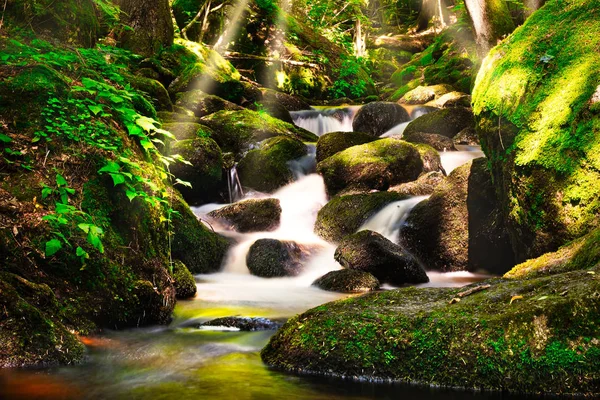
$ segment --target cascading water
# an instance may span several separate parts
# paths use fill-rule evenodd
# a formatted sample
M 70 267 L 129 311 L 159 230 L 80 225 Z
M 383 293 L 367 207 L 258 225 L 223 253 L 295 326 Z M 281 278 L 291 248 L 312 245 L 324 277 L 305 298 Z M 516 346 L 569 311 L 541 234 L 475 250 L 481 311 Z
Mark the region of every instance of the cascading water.
M 349 132 L 353 131 L 352 123 L 355 115 L 361 106 L 347 106 L 349 107 L 325 108 L 315 108 L 308 110 L 290 112 L 293 120 L 296 125 L 309 131 L 318 136 L 331 132 Z
M 228 191 L 230 203 L 234 203 L 234 202 L 238 201 L 244 197 L 244 193 L 238 175 L 236 166 L 234 165 L 229 170 L 227 174 L 228 180 L 227 178 L 228 186 Z
M 442 165 L 447 174 L 450 174 L 451 171 L 473 159 L 483 157 L 485 156 L 480 146 L 470 146 L 456 145 L 457 151 L 448 151 L 440 152 L 440 157 Z
M 295 180 L 298 180 L 305 176 L 316 172 L 316 145 L 312 144 L 307 144 L 307 155 L 298 159 L 290 161 L 287 164 L 289 168 L 293 174 Z

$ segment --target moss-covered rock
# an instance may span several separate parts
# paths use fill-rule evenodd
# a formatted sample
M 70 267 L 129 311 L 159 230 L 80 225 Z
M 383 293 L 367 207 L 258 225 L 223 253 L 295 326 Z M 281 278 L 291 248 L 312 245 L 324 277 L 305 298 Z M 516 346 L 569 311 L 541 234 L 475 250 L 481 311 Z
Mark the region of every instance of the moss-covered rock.
M 194 297 L 197 291 L 196 283 L 194 277 L 185 265 L 179 260 L 174 260 L 172 267 L 173 268 L 172 273 L 176 295 L 177 299 L 185 299 L 189 298 Z
M 393 202 L 405 199 L 407 197 L 397 193 L 387 192 L 377 192 L 379 193 L 359 194 L 335 197 L 331 200 L 319 211 L 315 225 L 315 233 L 324 239 L 331 242 L 339 242 L 345 236 L 356 232 L 365 221 L 370 217 L 387 205 Z
M 371 379 L 381 379 L 423 384 L 534 393 L 570 394 L 579 393 L 593 397 L 600 393 L 599 379 L 600 359 L 598 337 L 600 333 L 600 304 L 596 295 L 600 290 L 600 280 L 585 272 L 573 272 L 549 277 L 520 281 L 493 280 L 486 282 L 491 288 L 461 298 L 460 294 L 470 288 L 407 288 L 369 294 L 322 305 L 289 320 L 271 339 L 261 353 L 264 362 L 278 369 L 305 373 Z
M 171 172 L 175 177 L 191 184 L 191 188 L 187 186 L 182 186 L 179 188 L 185 199 L 192 204 L 199 204 L 220 200 L 226 184 L 223 178 L 223 159 L 221 150 L 215 141 L 210 138 L 198 136 L 192 139 L 181 140 L 170 144 L 170 154 L 178 154 L 190 163 L 176 163 L 170 166 Z
M 438 84 L 440 85 L 424 86 L 420 86 L 406 93 L 399 101 L 399 103 L 408 104 L 424 104 L 440 98 L 441 96 L 454 91 L 454 89 L 452 86 L 445 84 Z
M 278 136 L 266 140 L 261 145 L 259 149 L 249 151 L 238 164 L 238 174 L 242 185 L 257 190 L 267 192 L 272 192 L 285 185 L 293 181 L 294 177 L 288 165 L 289 161 L 299 158 L 307 154 L 306 146 L 300 141 L 294 138 L 286 136 Z
M 265 278 L 296 276 L 302 272 L 302 265 L 300 262 L 303 256 L 303 252 L 301 248 L 297 243 L 289 241 L 281 241 L 274 239 L 258 239 L 250 248 L 246 258 L 246 262 L 251 274 Z
M 324 290 L 342 293 L 362 293 L 377 290 L 380 285 L 379 281 L 370 273 L 358 270 L 348 269 L 343 269 L 336 271 L 332 271 L 314 281 L 312 285 Z
M 157 80 L 136 75 L 128 77 L 128 81 L 130 82 L 131 86 L 147 94 L 150 98 L 155 109 L 161 111 L 173 111 L 173 106 L 169 94 L 163 85 Z
M 175 112 L 161 111 L 157 112 L 158 119 L 164 123 L 176 123 L 183 122 L 198 123 L 199 119 L 190 111 L 186 109 L 181 108 L 175 105 L 174 107 Z
M 243 109 L 242 107 L 216 96 L 207 94 L 200 90 L 192 90 L 177 94 L 177 100 L 175 104 L 178 106 L 183 107 L 193 112 L 198 117 L 209 115 L 222 110 L 231 111 L 238 111 Z
M 422 172 L 427 172 L 418 147 L 400 140 L 388 138 L 361 145 L 353 146 L 330 157 L 319 163 L 317 167 L 318 172 L 323 176 L 329 196 L 333 196 L 344 190 L 385 190 L 392 185 L 417 179 Z
M 429 101 L 426 105 L 439 108 L 464 107 L 470 107 L 472 99 L 471 96 L 465 93 L 454 91 L 444 94 L 433 100 Z
M 408 112 L 402 107 L 397 104 L 389 102 L 372 102 L 360 108 L 353 121 L 353 130 L 357 132 L 362 132 L 370 134 L 375 137 L 378 137 L 400 123 L 406 122 L 410 120 Z
M 286 136 L 303 141 L 316 142 L 319 138 L 311 133 L 301 128 L 274 118 L 264 113 L 247 110 L 240 111 L 220 111 L 202 118 L 201 122 L 213 129 L 214 133 L 212 137 L 224 151 L 232 152 L 238 155 L 250 148 L 250 146 L 269 138 L 276 136 Z
M 420 260 L 427 269 L 443 271 L 477 270 L 482 269 L 495 273 L 504 273 L 514 265 L 514 258 L 493 192 L 493 187 L 484 157 L 455 169 L 448 177 L 445 182 L 437 186 L 432 196 L 428 199 L 418 204 L 410 213 L 400 235 L 402 242 L 411 253 Z
M 566 1 L 548 1 L 546 6 L 536 12 L 506 40 L 492 50 L 482 65 L 473 94 L 473 107 L 483 148 L 491 163 L 494 179 L 513 247 L 519 261 L 555 250 L 561 245 L 585 234 L 599 225 L 598 212 L 600 208 L 600 133 L 600 115 L 593 101 L 600 79 L 600 56 L 596 50 L 600 44 L 600 38 L 593 33 L 600 28 L 597 2 L 570 0 Z
M 433 133 L 427 133 L 411 131 L 408 135 L 403 135 L 403 139 L 408 142 L 412 143 L 416 143 L 425 144 L 439 151 L 451 151 L 456 150 L 453 140 L 445 136 Z
M 258 232 L 275 230 L 280 225 L 281 211 L 280 201 L 277 199 L 248 199 L 216 210 L 208 214 L 209 217 L 222 221 L 229 225 L 238 232 Z
M 469 127 L 473 127 L 475 123 L 473 113 L 468 109 L 460 107 L 452 108 L 435 111 L 423 115 L 409 123 L 404 132 L 405 137 L 417 132 L 439 134 L 451 138 L 464 129 Z
M 376 232 L 365 230 L 345 237 L 336 250 L 334 257 L 337 262 L 347 269 L 369 272 L 381 282 L 396 285 L 411 283 L 415 284 L 429 282 L 429 278 L 423 269 L 413 257 L 396 244 Z
M 316 154 L 316 158 L 317 162 L 322 161 L 333 155 L 350 147 L 371 142 L 377 140 L 371 135 L 359 132 L 332 132 L 324 134 L 320 137 L 317 143 Z
M 388 191 L 410 196 L 418 196 L 431 195 L 439 185 L 443 183 L 445 179 L 445 177 L 443 173 L 439 171 L 434 171 L 421 175 L 416 181 L 404 183 L 390 187 Z
M 212 135 L 212 131 L 207 127 L 197 123 L 193 122 L 170 122 L 162 124 L 162 128 L 168 131 L 173 134 L 178 141 L 183 141 L 197 138 L 198 137 L 209 137 Z

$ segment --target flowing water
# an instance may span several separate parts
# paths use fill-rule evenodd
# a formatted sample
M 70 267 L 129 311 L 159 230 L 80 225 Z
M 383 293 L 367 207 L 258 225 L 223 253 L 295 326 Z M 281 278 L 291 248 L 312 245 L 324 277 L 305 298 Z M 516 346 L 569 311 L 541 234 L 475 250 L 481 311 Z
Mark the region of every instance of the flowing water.
M 227 399 L 397 399 L 512 399 L 523 398 L 495 393 L 477 393 L 397 384 L 365 383 L 292 375 L 271 370 L 261 362 L 259 353 L 274 332 L 244 332 L 222 328 L 200 329 L 198 324 L 220 317 L 231 316 L 262 317 L 283 321 L 314 306 L 349 296 L 323 291 L 311 286 L 312 281 L 328 272 L 342 267 L 334 261 L 335 244 L 326 242 L 313 233 L 317 212 L 327 201 L 323 179 L 314 172 L 314 145 L 306 156 L 289 164 L 297 180 L 269 196 L 280 200 L 282 211 L 280 227 L 273 232 L 238 233 L 214 223 L 213 228 L 236 241 L 226 258 L 221 273 L 197 276 L 198 294 L 194 299 L 178 303 L 171 326 L 145 328 L 116 332 L 107 332 L 98 338 L 85 338 L 88 349 L 87 359 L 82 365 L 34 371 L 0 371 L 0 398 L 29 399 Z M 263 279 L 250 275 L 246 265 L 246 255 L 250 246 L 259 238 L 272 238 L 295 241 L 314 250 L 312 256 L 306 261 L 302 275 L 291 278 Z M 400 229 L 411 209 L 427 197 L 415 197 L 390 204 L 365 222 L 360 229 L 374 230 L 397 243 Z M 315 110 L 294 115 L 295 120 L 319 135 L 334 130 L 350 129 L 356 108 L 345 108 L 336 114 L 328 110 Z M 421 286 L 461 286 L 487 277 L 463 272 L 441 274 L 429 272 L 431 282 Z M 442 161 L 447 172 L 468 160 L 482 155 L 479 148 L 464 148 L 457 152 L 442 153 Z M 233 169 L 230 174 L 232 198 L 259 198 L 268 196 L 254 192 L 244 194 L 236 186 L 239 182 Z M 193 210 L 200 218 L 206 219 L 209 212 L 224 205 L 210 204 Z
M 293 112 L 290 113 L 295 124 L 319 136 L 331 132 L 349 132 L 353 131 L 352 123 L 355 115 L 361 106 L 347 106 L 345 107 L 336 107 L 332 108 L 318 107 L 313 107 L 313 109 Z

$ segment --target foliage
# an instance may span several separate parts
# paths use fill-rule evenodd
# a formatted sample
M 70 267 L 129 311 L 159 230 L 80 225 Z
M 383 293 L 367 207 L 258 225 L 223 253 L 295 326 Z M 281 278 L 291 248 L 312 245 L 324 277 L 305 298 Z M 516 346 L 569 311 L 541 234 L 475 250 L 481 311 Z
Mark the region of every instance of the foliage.
M 357 98 L 366 94 L 368 85 L 372 85 L 373 83 L 370 77 L 370 72 L 372 64 L 368 59 L 361 57 L 356 57 L 345 55 L 341 55 L 342 63 L 340 68 L 333 71 L 338 74 L 338 78 L 333 84 L 330 90 L 332 97 L 337 98 L 348 97 Z

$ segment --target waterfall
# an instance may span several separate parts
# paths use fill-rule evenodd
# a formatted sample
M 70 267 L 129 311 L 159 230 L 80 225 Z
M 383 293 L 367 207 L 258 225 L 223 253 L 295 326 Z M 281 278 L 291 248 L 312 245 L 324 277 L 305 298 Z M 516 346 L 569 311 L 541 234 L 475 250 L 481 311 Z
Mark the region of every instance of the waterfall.
M 483 157 L 485 156 L 480 146 L 472 146 L 456 145 L 457 151 L 448 151 L 440 152 L 440 157 L 442 165 L 447 174 L 450 174 L 451 171 L 473 159 Z
M 307 144 L 307 155 L 297 159 L 292 160 L 287 163 L 288 167 L 294 176 L 294 180 L 298 180 L 305 176 L 316 172 L 316 144 Z
M 353 132 L 352 122 L 360 106 L 348 106 L 346 107 L 324 108 L 314 108 L 310 110 L 296 111 L 290 113 L 294 122 L 297 126 L 305 129 L 319 136 L 331 132 Z
M 236 166 L 234 165 L 228 172 L 228 185 L 229 203 L 233 203 L 243 198 L 244 194 L 238 175 Z

